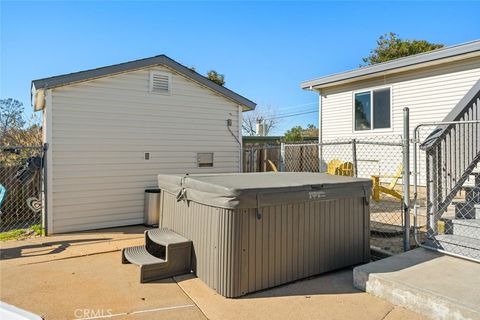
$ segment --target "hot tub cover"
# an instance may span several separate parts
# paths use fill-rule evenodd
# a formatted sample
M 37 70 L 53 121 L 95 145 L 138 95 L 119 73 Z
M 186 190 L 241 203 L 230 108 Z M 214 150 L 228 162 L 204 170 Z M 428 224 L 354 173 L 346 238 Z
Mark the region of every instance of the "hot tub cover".
M 177 199 L 197 202 L 206 205 L 229 209 L 248 208 L 259 208 L 279 204 L 353 197 L 365 197 L 368 201 L 371 191 L 371 179 L 366 179 L 331 175 L 322 173 L 293 172 L 267 173 L 237 173 L 215 174 L 188 174 L 182 175 L 162 174 L 158 175 L 158 184 L 160 189 L 177 195 Z

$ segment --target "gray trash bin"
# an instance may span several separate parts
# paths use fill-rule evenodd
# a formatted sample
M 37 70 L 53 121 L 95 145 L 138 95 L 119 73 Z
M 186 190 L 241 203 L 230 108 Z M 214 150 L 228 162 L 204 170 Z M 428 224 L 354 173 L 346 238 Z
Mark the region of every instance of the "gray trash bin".
M 158 226 L 160 218 L 160 189 L 151 188 L 145 190 L 144 216 L 145 220 L 144 221 L 145 225 L 152 226 Z

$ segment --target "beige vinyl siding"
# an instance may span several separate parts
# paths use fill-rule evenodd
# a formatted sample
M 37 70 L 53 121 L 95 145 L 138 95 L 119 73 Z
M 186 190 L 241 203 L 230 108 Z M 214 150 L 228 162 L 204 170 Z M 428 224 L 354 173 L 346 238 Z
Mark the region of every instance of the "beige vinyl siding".
M 410 127 L 412 131 L 420 123 L 436 121 L 441 121 L 456 104 L 480 78 L 480 58 L 477 57 L 457 62 L 448 63 L 444 65 L 410 71 L 378 78 L 371 80 L 359 81 L 352 84 L 322 89 L 322 137 L 324 141 L 341 137 L 360 137 L 382 135 L 401 134 L 403 129 L 403 107 L 410 107 Z M 384 86 L 391 86 L 392 130 L 353 132 L 353 95 L 355 91 L 367 90 Z
M 52 204 L 53 226 L 50 230 L 55 233 L 143 223 L 144 188 L 156 185 L 156 176 L 160 173 L 183 173 L 238 172 L 240 164 L 240 145 L 226 128 L 227 119 L 233 119 L 231 130 L 239 137 L 239 106 L 232 101 L 166 68 L 154 67 L 53 89 L 52 94 Z M 150 70 L 172 73 L 171 95 L 149 93 Z M 214 152 L 214 168 L 197 168 L 196 152 Z M 144 160 L 144 152 L 150 152 L 150 160 Z
M 322 90 L 321 118 L 322 136 L 323 141 L 331 141 L 339 138 L 344 139 L 356 138 L 371 141 L 395 142 L 400 141 L 403 131 L 403 107 L 410 107 L 410 136 L 413 137 L 413 131 L 418 124 L 442 120 L 480 78 L 480 57 L 449 63 L 444 65 L 414 70 L 371 80 L 366 80 Z M 392 128 L 388 129 L 354 132 L 353 121 L 353 108 L 354 92 L 381 87 L 391 87 L 391 97 Z M 357 149 L 358 172 L 359 176 L 368 178 L 372 175 L 390 176 L 394 174 L 402 162 L 402 148 L 395 146 L 383 146 L 359 145 Z M 350 146 L 340 147 L 334 153 L 330 148 L 323 152 L 325 163 L 343 156 L 342 161 L 352 161 L 351 156 Z M 420 173 L 424 171 L 424 158 L 422 154 L 419 158 Z M 421 136 L 426 137 L 428 128 L 424 128 Z M 418 184 L 424 185 L 424 179 L 422 174 Z M 383 183 L 391 180 L 382 178 Z

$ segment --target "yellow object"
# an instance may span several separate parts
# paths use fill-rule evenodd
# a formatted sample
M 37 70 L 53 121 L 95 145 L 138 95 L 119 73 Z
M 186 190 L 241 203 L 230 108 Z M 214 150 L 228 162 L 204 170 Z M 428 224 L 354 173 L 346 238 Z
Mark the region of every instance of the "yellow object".
M 329 162 L 327 166 L 327 173 L 333 175 L 349 176 L 353 176 L 354 175 L 353 168 L 353 164 L 350 162 L 342 162 L 341 160 L 335 159 Z
M 397 169 L 393 176 L 382 176 L 382 178 L 391 178 L 391 181 L 387 188 L 380 184 L 380 175 L 375 175 L 371 176 L 372 182 L 372 199 L 376 201 L 380 201 L 380 194 L 383 193 L 388 194 L 398 199 L 402 200 L 402 195 L 394 189 L 399 180 L 402 176 L 403 170 L 403 164 L 400 164 Z
M 272 171 L 277 172 L 278 172 L 278 170 L 275 165 L 271 160 L 267 160 L 267 161 L 270 166 L 272 170 Z

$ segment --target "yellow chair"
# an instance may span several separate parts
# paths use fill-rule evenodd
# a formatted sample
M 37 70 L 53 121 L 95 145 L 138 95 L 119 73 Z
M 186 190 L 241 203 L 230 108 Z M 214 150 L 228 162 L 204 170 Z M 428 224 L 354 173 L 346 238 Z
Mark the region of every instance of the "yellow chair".
M 327 166 L 327 173 L 333 175 L 348 176 L 352 176 L 354 175 L 353 164 L 350 162 L 342 162 L 341 160 L 335 159 L 329 162 Z
M 402 176 L 403 170 L 403 164 L 400 164 L 397 168 L 396 173 L 392 176 L 382 176 L 382 178 L 392 178 L 392 179 L 389 185 L 385 187 L 380 184 L 380 175 L 371 175 L 372 183 L 372 199 L 377 202 L 380 201 L 380 193 L 384 193 L 389 195 L 400 200 L 403 198 L 401 194 L 394 189 L 399 180 Z
M 278 170 L 274 163 L 270 160 L 267 160 L 267 161 L 270 166 L 272 170 L 272 171 L 277 172 L 278 172 Z
M 337 159 L 334 159 L 329 162 L 327 166 L 327 173 L 333 175 L 335 175 L 336 170 L 342 163 L 342 161 Z

